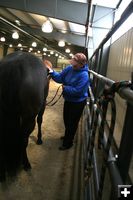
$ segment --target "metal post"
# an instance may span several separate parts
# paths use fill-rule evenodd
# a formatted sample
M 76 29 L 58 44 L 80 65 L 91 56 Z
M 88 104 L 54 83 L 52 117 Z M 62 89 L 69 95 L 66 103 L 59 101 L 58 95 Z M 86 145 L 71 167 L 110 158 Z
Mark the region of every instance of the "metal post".
M 3 56 L 4 58 L 7 54 L 8 49 L 8 45 L 4 44 L 3 47 Z
M 122 137 L 119 150 L 118 165 L 120 172 L 121 175 L 124 182 L 125 183 L 127 178 L 130 165 L 131 157 L 132 159 L 133 145 L 133 130 L 132 132 L 133 125 L 132 127 L 133 119 L 133 104 L 129 102 L 127 104 L 127 108 L 126 113 L 124 126 L 123 130 Z M 133 71 L 131 75 L 131 81 L 133 85 Z

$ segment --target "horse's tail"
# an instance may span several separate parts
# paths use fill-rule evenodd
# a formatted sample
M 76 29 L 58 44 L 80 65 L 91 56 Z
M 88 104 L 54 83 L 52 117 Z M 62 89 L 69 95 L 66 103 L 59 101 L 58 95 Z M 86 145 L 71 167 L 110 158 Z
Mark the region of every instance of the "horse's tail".
M 21 158 L 21 144 L 22 138 L 21 140 L 20 123 L 21 123 L 20 112 L 19 92 L 21 79 L 20 72 L 18 69 L 14 71 L 10 70 L 10 68 L 8 68 L 9 71 L 5 73 L 0 74 L 0 76 L 3 76 L 0 82 L 1 86 L 0 87 L 0 116 L 1 120 L 0 131 L 0 137 L 1 143 L 0 141 L 1 159 L 2 163 L 0 163 L 5 170 L 7 172 L 11 174 L 16 172 L 16 170 L 20 164 Z M 15 77 L 14 75 L 13 73 L 15 73 Z

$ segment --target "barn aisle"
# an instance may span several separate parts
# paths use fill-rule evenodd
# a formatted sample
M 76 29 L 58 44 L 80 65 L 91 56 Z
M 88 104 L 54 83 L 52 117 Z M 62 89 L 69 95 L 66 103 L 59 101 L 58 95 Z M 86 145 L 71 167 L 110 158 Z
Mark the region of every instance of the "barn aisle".
M 75 150 L 75 146 L 68 150 L 64 151 L 59 151 L 58 148 L 61 144 L 60 136 L 62 136 L 64 131 L 63 119 L 62 118 L 63 99 L 61 98 L 58 103 L 51 107 L 47 106 L 43 118 L 43 124 L 42 128 L 43 134 L 43 145 L 36 145 L 35 140 L 36 142 L 37 126 L 34 131 L 31 135 L 29 140 L 28 153 L 29 159 L 32 166 L 32 170 L 28 173 L 23 170 L 20 171 L 16 178 L 12 180 L 8 179 L 6 183 L 2 184 L 0 182 L 0 200 L 60 200 L 71 200 L 70 193 L 72 186 L 72 178 Z M 53 97 L 59 85 L 51 80 L 50 85 L 50 90 L 48 98 L 48 102 Z M 60 95 L 61 89 L 59 93 Z

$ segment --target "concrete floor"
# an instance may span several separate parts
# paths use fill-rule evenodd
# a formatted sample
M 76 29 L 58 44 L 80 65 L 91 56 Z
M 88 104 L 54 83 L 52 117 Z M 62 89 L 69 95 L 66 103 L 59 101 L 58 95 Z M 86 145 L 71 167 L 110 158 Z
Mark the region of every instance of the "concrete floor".
M 59 151 L 58 148 L 61 144 L 60 136 L 62 136 L 64 132 L 64 126 L 62 117 L 63 99 L 61 98 L 57 104 L 52 107 L 47 106 L 43 118 L 42 133 L 43 131 L 43 144 L 39 146 L 40 145 L 36 145 L 37 126 L 34 131 L 31 135 L 29 140 L 29 144 L 27 149 L 28 155 L 32 168 L 30 172 L 26 172 L 22 169 L 19 173 L 14 179 L 10 179 L 6 181 L 6 182 L 2 184 L 0 182 L 0 200 L 70 200 L 70 193 L 72 182 L 72 172 L 74 161 L 73 163 L 75 145 L 71 149 L 64 151 Z M 48 102 L 54 95 L 56 90 L 59 85 L 52 81 L 51 81 L 50 85 L 50 89 L 48 98 Z

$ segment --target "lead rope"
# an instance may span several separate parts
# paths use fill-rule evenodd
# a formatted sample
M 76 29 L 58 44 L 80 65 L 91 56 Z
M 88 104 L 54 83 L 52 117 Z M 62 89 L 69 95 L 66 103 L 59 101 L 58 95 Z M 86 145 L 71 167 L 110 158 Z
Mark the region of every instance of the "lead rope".
M 46 106 L 52 106 L 55 105 L 59 100 L 61 98 L 63 92 L 61 92 L 61 94 L 59 95 L 58 99 L 55 102 L 53 102 L 56 97 L 60 88 L 63 86 L 61 85 L 57 89 L 56 93 L 55 94 L 54 97 L 48 103 L 46 103 Z M 52 102 L 53 102 L 53 103 Z M 52 103 L 52 104 L 51 104 Z

